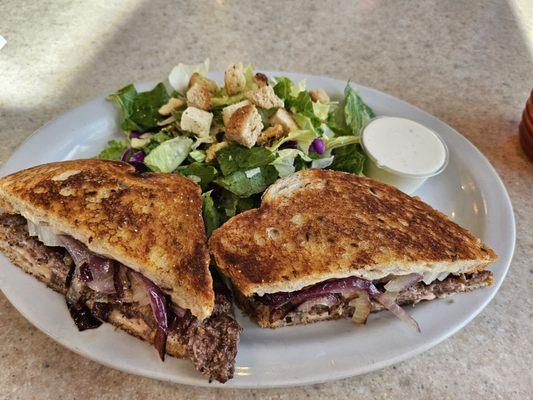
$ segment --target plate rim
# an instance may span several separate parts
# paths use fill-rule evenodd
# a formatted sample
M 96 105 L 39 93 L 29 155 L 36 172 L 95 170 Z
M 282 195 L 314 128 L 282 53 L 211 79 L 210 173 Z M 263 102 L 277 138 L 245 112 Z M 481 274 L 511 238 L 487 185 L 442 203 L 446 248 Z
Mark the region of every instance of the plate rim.
M 45 327 L 29 318 L 26 313 L 13 302 L 6 292 L 3 279 L 0 283 L 2 291 L 12 306 L 30 323 L 57 343 L 75 353 L 105 366 L 139 376 L 143 376 L 162 381 L 202 387 L 233 389 L 294 387 L 320 383 L 342 379 L 375 371 L 411 358 L 432 348 L 455 334 L 462 329 L 481 313 L 494 297 L 500 288 L 510 268 L 516 245 L 516 223 L 512 203 L 508 192 L 501 178 L 495 169 L 483 153 L 464 136 L 445 122 L 420 108 L 400 98 L 373 88 L 347 81 L 354 87 L 368 93 L 382 97 L 416 111 L 425 117 L 434 120 L 448 129 L 468 144 L 488 169 L 497 186 L 496 192 L 503 196 L 505 203 L 505 219 L 509 224 L 511 236 L 510 244 L 504 260 L 501 256 L 499 261 L 504 263 L 502 277 L 496 282 L 492 292 L 486 296 L 478 307 L 459 323 L 446 330 L 431 341 L 396 356 L 351 369 L 345 368 L 335 373 L 330 372 L 320 378 L 314 377 L 306 379 L 297 378 L 287 379 L 278 384 L 274 383 L 263 384 L 245 380 L 237 382 L 237 377 L 223 385 L 217 382 L 210 383 L 202 377 L 190 378 L 184 375 L 175 375 L 176 379 L 169 379 L 152 370 L 139 371 L 127 364 L 117 365 L 92 355 L 88 352 L 68 343 L 68 339 L 59 338 L 55 336 Z M 29 141 L 50 125 L 65 117 L 75 110 L 101 102 L 106 96 L 101 95 L 73 107 L 48 121 L 23 140 L 5 161 L 0 168 L 0 176 L 4 175 L 9 162 L 18 155 Z M 299 79 L 326 81 L 336 86 L 344 85 L 346 81 L 330 77 L 310 74 L 279 71 L 258 70 L 270 76 L 287 76 Z M 155 84 L 157 81 L 134 83 L 138 87 L 145 87 Z M 221 71 L 212 71 L 209 75 L 221 75 Z M 6 257 L 7 262 L 16 268 Z

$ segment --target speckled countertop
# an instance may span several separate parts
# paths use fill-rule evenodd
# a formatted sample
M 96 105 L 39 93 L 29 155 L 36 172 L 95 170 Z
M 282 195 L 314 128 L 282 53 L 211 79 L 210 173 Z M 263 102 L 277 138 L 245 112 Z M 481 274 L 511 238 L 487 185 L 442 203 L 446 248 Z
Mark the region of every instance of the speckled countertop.
M 523 107 L 533 83 L 533 6 L 530 1 L 391 1 L 375 0 L 287 3 L 283 1 L 235 2 L 226 0 L 179 2 L 154 0 L 73 2 L 69 0 L 26 1 L 2 0 L 0 7 L 0 33 L 8 42 L 0 52 L 0 160 L 4 160 L 30 133 L 52 118 L 100 94 L 105 94 L 130 82 L 164 78 L 175 63 L 199 61 L 209 55 L 216 70 L 236 60 L 248 61 L 261 68 L 301 72 L 347 79 L 388 92 L 426 110 L 456 128 L 484 153 L 503 179 L 513 201 L 517 224 L 517 245 L 511 269 L 497 296 L 472 323 L 448 340 L 422 355 L 381 371 L 336 382 L 291 389 L 237 391 L 205 389 L 162 383 L 112 370 L 66 350 L 32 326 L 0 295 L 0 399 L 146 399 L 276 398 L 294 400 L 313 397 L 344 399 L 363 398 L 423 398 L 428 399 L 533 398 L 533 344 L 532 338 L 533 266 L 533 164 L 527 161 L 518 144 L 517 127 Z

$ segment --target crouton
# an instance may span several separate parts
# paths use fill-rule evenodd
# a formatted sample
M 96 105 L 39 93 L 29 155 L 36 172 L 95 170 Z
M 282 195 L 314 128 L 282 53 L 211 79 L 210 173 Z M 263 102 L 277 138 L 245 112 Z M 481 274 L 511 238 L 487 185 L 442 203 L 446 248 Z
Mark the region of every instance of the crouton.
M 283 108 L 279 108 L 272 116 L 269 121 L 272 126 L 277 125 L 281 125 L 285 133 L 292 131 L 290 130 L 295 130 L 299 129 L 298 125 L 297 125 L 292 116 L 288 111 Z
M 211 106 L 212 93 L 208 91 L 206 87 L 199 83 L 194 83 L 188 90 L 186 95 L 187 97 L 187 102 L 188 106 L 195 107 L 204 110 L 208 110 Z
M 169 100 L 166 104 L 160 107 L 158 111 L 160 115 L 170 115 L 172 110 L 178 109 L 186 105 L 186 101 L 184 99 L 180 99 L 172 97 Z
M 190 106 L 183 112 L 180 125 L 182 130 L 194 133 L 195 135 L 204 137 L 209 136 L 211 123 L 212 122 L 213 114 L 209 112 Z
M 226 140 L 238 143 L 246 147 L 250 148 L 254 146 L 259 135 L 263 127 L 262 119 L 254 104 L 247 104 L 236 109 L 231 115 L 226 125 Z
M 286 133 L 281 125 L 275 125 L 268 128 L 262 132 L 259 136 L 257 140 L 257 143 L 261 145 L 274 142 L 274 141 L 287 135 L 287 131 Z
M 309 91 L 309 94 L 313 102 L 317 102 L 318 101 L 322 103 L 327 103 L 331 100 L 327 94 L 324 89 L 320 88 L 315 90 Z
M 208 163 L 215 159 L 216 155 L 217 152 L 228 146 L 228 143 L 225 141 L 222 142 L 213 144 L 207 149 L 206 154 L 205 162 Z
M 222 111 L 223 122 L 225 126 L 227 126 L 231 117 L 232 114 L 238 109 L 246 105 L 250 104 L 250 102 L 246 100 L 243 100 L 243 101 L 224 107 Z
M 254 77 L 254 79 L 259 88 L 270 85 L 268 79 L 266 75 L 261 73 L 256 73 Z
M 196 72 L 191 75 L 188 86 L 188 88 L 190 88 L 196 83 L 197 83 L 205 87 L 210 93 L 214 94 L 218 89 L 217 83 L 213 81 Z
M 246 78 L 244 74 L 244 68 L 242 63 L 238 63 L 228 67 L 225 72 L 224 78 L 226 91 L 228 95 L 234 95 L 239 93 L 243 91 L 246 85 Z
M 252 103 L 259 107 L 264 109 L 279 108 L 284 107 L 284 101 L 277 96 L 271 86 L 265 86 L 253 91 L 251 91 L 246 93 L 245 97 Z

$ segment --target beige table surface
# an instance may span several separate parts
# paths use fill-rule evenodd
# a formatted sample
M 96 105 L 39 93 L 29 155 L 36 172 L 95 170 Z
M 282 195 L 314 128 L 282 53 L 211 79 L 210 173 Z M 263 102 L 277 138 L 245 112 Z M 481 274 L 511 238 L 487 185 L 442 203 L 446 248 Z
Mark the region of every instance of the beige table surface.
M 162 383 L 112 370 L 65 350 L 27 322 L 0 293 L 0 399 L 120 399 L 212 399 L 237 399 L 260 398 L 300 399 L 317 397 L 343 399 L 396 398 L 454 399 L 473 398 L 533 398 L 533 312 L 533 166 L 522 153 L 517 140 L 517 125 L 533 81 L 532 42 L 533 5 L 530 1 L 427 1 L 419 2 L 374 0 L 288 3 L 282 1 L 236 2 L 223 0 L 188 3 L 156 0 L 118 1 L 103 0 L 79 2 L 66 0 L 20 1 L 4 0 L 0 2 L 0 33 L 8 42 L 0 52 L 0 158 L 3 162 L 30 133 L 58 115 L 98 95 L 106 94 L 131 82 L 164 78 L 177 62 L 196 62 L 209 55 L 214 69 L 222 69 L 231 62 L 242 60 L 261 68 L 301 72 L 351 80 L 390 93 L 432 113 L 462 133 L 484 153 L 501 176 L 511 196 L 517 221 L 516 253 L 509 274 L 495 298 L 477 318 L 458 334 L 420 356 L 374 373 L 330 383 L 290 389 L 260 390 L 215 390 Z

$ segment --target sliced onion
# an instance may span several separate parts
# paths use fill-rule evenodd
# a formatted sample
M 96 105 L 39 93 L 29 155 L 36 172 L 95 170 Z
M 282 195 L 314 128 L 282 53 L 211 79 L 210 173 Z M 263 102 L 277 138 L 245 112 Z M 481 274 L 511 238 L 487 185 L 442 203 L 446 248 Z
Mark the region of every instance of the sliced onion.
M 163 331 L 166 335 L 168 332 L 168 320 L 167 301 L 164 294 L 158 286 L 154 284 L 151 280 L 140 274 L 136 272 L 132 271 L 134 273 L 131 275 L 136 275 L 141 278 L 149 298 L 154 318 L 158 325 Z
M 449 272 L 442 272 L 444 273 L 440 273 L 437 278 L 440 281 L 442 281 L 447 278 L 450 274 Z
M 132 295 L 131 284 L 130 280 L 128 276 L 128 269 L 123 264 L 117 263 L 114 270 L 114 285 L 118 300 L 121 302 L 129 303 L 132 302 Z
M 412 286 L 416 283 L 422 280 L 422 274 L 413 273 L 407 275 L 399 276 L 389 281 L 384 287 L 387 292 L 399 292 Z
M 408 323 L 412 326 L 419 332 L 421 331 L 417 321 L 404 310 L 396 303 L 396 294 L 387 292 L 381 294 L 372 296 L 373 299 L 395 315 L 397 317 L 401 320 Z
M 89 259 L 88 267 L 92 276 L 92 280 L 86 282 L 87 286 L 96 291 L 103 294 L 112 294 L 116 293 L 114 276 L 115 272 L 115 262 L 112 260 L 93 255 Z
M 297 311 L 304 312 L 308 312 L 315 306 L 319 305 L 329 307 L 336 305 L 341 301 L 339 297 L 335 294 L 325 294 L 312 299 L 308 300 L 304 302 L 297 307 Z
M 172 302 L 171 307 L 173 314 L 178 318 L 184 318 L 187 312 L 187 310 L 180 307 L 173 303 Z
M 80 267 L 79 266 L 87 262 L 88 264 L 91 253 L 85 245 L 73 238 L 62 234 L 59 238 L 62 244 L 66 249 L 72 258 L 76 266 Z
M 366 290 L 371 296 L 380 293 L 371 281 L 355 277 L 347 277 L 347 278 L 327 280 L 294 292 L 282 292 L 267 294 L 258 298 L 258 300 L 274 308 L 279 308 L 289 303 L 296 306 L 308 300 L 318 296 L 330 293 L 337 293 L 346 295 L 354 290 Z
M 357 292 L 357 297 L 352 300 L 349 305 L 354 307 L 354 312 L 352 318 L 353 322 L 360 324 L 366 324 L 369 315 L 371 311 L 371 305 L 370 298 L 367 292 L 361 290 Z
M 132 297 L 132 301 L 140 304 L 141 305 L 150 305 L 150 299 L 146 290 L 144 280 L 142 279 L 142 275 L 134 271 L 130 270 L 128 275 L 130 279 L 131 285 Z
M 51 227 L 46 225 L 40 224 L 35 224 L 29 220 L 27 220 L 28 232 L 30 236 L 37 236 L 40 241 L 47 246 L 55 247 L 58 246 L 62 246 L 62 243 L 59 237 Z

